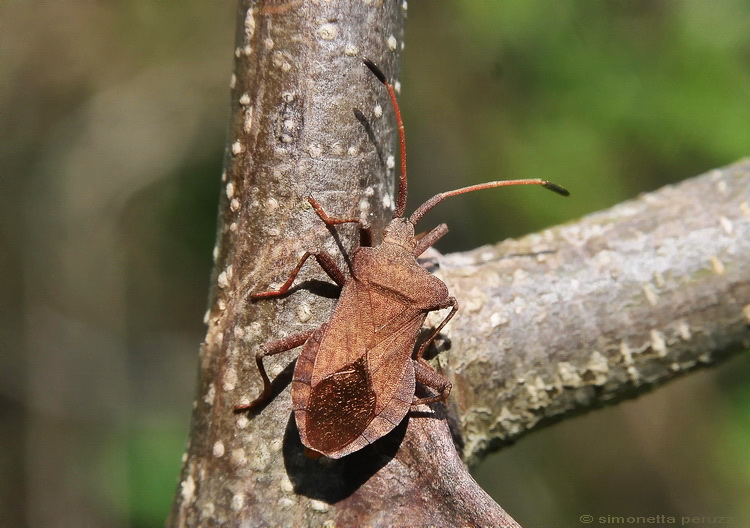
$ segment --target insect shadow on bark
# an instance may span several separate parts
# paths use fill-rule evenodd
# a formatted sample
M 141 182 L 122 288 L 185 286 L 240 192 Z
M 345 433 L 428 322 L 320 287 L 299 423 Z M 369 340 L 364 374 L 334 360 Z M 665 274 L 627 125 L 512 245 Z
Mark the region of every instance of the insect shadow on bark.
M 375 133 L 370 122 L 361 110 L 353 108 L 353 113 L 356 119 L 360 122 L 376 152 L 381 167 L 385 167 L 386 163 L 381 144 L 377 140 Z
M 373 443 L 360 450 L 340 459 L 313 459 L 304 454 L 305 449 L 300 439 L 300 434 L 292 412 L 290 414 L 284 436 L 282 451 L 285 468 L 294 488 L 295 493 L 332 504 L 347 498 L 355 492 L 395 456 L 401 444 L 406 432 L 408 417 L 390 432 Z

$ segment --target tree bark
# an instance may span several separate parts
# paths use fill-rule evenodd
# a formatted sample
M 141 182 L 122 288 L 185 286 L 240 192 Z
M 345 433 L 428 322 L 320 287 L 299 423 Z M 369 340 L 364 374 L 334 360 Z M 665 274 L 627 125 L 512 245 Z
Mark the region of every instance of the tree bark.
M 406 4 L 399 1 L 311 1 L 241 3 L 238 14 L 236 65 L 232 81 L 232 115 L 222 188 L 214 272 L 189 442 L 168 526 L 371 526 L 408 525 L 513 527 L 518 525 L 474 483 L 458 453 L 472 463 L 485 452 L 548 422 L 638 393 L 693 368 L 710 365 L 747 345 L 750 314 L 750 227 L 749 163 L 740 164 L 543 233 L 462 254 L 435 256 L 426 263 L 444 280 L 464 308 L 446 329 L 439 361 L 455 386 L 448 404 L 419 408 L 391 433 L 368 448 L 336 461 L 305 458 L 291 411 L 289 389 L 294 352 L 265 359 L 276 396 L 255 415 L 236 415 L 232 408 L 259 395 L 261 384 L 253 355 L 264 342 L 318 327 L 329 316 L 337 295 L 313 262 L 304 267 L 291 294 L 277 299 L 250 303 L 248 295 L 284 281 L 305 250 L 324 249 L 340 259 L 356 245 L 353 226 L 340 226 L 334 239 L 305 200 L 312 194 L 331 215 L 366 219 L 378 234 L 392 211 L 395 126 L 384 89 L 360 63 L 367 56 L 395 79 Z
M 642 196 L 577 221 L 516 240 L 438 258 L 439 275 L 464 307 L 444 332 L 453 350 L 439 357 L 454 385 L 452 409 L 458 419 L 463 459 L 474 464 L 486 451 L 514 441 L 529 431 L 571 415 L 643 394 L 656 386 L 698 368 L 711 366 L 750 347 L 750 159 Z

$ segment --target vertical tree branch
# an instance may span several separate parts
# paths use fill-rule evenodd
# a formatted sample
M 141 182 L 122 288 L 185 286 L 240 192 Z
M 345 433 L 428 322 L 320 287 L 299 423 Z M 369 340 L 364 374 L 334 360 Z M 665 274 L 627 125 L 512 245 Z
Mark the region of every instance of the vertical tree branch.
M 255 416 L 235 415 L 232 406 L 255 397 L 261 389 L 253 354 L 263 342 L 318 327 L 330 312 L 336 293 L 318 282 L 304 283 L 305 278 L 321 278 L 320 270 L 312 263 L 304 267 L 292 294 L 280 299 L 250 303 L 247 295 L 283 281 L 305 250 L 323 249 L 340 256 L 353 248 L 354 228 L 342 226 L 333 237 L 305 202 L 311 194 L 332 214 L 368 220 L 377 234 L 392 210 L 395 120 L 382 87 L 361 64 L 364 55 L 379 64 L 389 77 L 395 78 L 406 6 L 402 1 L 241 3 L 238 15 L 236 65 L 232 81 L 232 115 L 222 192 L 216 262 L 205 343 L 201 346 L 198 396 L 195 402 L 189 443 L 169 526 L 253 525 L 302 526 L 334 521 L 341 525 L 435 524 L 442 525 L 486 523 L 501 526 L 517 526 L 471 479 L 457 455 L 446 422 L 427 408 L 368 449 L 334 462 L 305 458 L 290 409 L 289 384 L 293 352 L 266 360 L 277 396 Z

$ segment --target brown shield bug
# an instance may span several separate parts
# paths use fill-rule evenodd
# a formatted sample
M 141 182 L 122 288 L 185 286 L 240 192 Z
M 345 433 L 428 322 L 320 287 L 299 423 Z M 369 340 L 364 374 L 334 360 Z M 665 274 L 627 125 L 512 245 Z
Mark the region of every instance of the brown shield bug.
M 316 329 L 265 344 L 256 354 L 256 363 L 264 384 L 261 394 L 248 404 L 235 407 L 236 412 L 248 411 L 271 398 L 271 384 L 262 362 L 262 358 L 305 345 L 295 366 L 292 384 L 293 409 L 302 442 L 307 448 L 332 458 L 340 458 L 364 447 L 385 435 L 400 423 L 412 406 L 446 400 L 452 385 L 423 359 L 425 350 L 458 309 L 458 302 L 449 293 L 445 284 L 420 266 L 416 258 L 448 232 L 447 225 L 441 224 L 421 236 L 415 236 L 415 224 L 431 209 L 447 197 L 488 188 L 516 185 L 540 185 L 562 195 L 568 195 L 568 191 L 558 185 L 539 179 L 512 180 L 488 182 L 438 194 L 424 203 L 409 218 L 405 217 L 407 185 L 404 129 L 394 89 L 377 66 L 365 58 L 364 63 L 386 88 L 395 111 L 400 139 L 401 171 L 396 209 L 379 245 L 370 248 L 370 227 L 361 219 L 330 217 L 312 196 L 307 199 L 326 226 L 355 222 L 360 226 L 361 245 L 352 252 L 348 276 L 343 273 L 329 254 L 323 251 L 306 252 L 280 289 L 251 294 L 251 300 L 283 295 L 287 292 L 307 259 L 312 256 L 342 290 L 331 319 Z M 429 311 L 451 308 L 447 316 L 416 347 L 421 328 Z M 431 396 L 415 399 L 415 382 L 435 391 Z

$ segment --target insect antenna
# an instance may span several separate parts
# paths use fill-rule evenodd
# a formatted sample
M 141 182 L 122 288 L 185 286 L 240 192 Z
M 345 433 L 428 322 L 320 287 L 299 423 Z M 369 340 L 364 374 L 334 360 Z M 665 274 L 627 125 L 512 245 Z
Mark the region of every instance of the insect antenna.
M 430 210 L 446 198 L 457 195 L 480 190 L 497 187 L 519 185 L 538 185 L 564 196 L 569 196 L 569 191 L 563 187 L 554 183 L 540 179 L 522 179 L 518 180 L 508 180 L 488 182 L 461 188 L 437 194 L 419 206 L 409 218 L 410 223 L 414 225 Z
M 400 153 L 401 169 L 397 202 L 393 217 L 396 218 L 403 217 L 405 212 L 407 196 L 406 148 L 404 126 L 399 107 L 394 88 L 388 81 L 380 68 L 370 60 L 364 57 L 363 62 L 368 68 L 386 88 L 393 106 L 398 128 L 400 148 Z
M 399 185 L 399 190 L 396 207 L 393 218 L 400 218 L 404 216 L 406 206 L 407 192 L 406 149 L 404 126 L 394 88 L 387 80 L 382 70 L 369 59 L 364 57 L 363 62 L 368 68 L 386 88 L 393 106 L 398 128 L 400 148 L 401 171 Z M 441 193 L 434 196 L 420 206 L 408 219 L 414 225 L 431 209 L 446 198 L 465 193 L 496 187 L 518 185 L 538 185 L 564 196 L 569 196 L 569 191 L 560 185 L 541 179 L 520 179 L 488 182 Z

